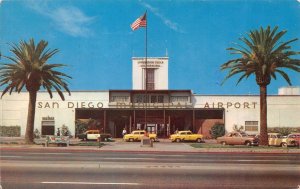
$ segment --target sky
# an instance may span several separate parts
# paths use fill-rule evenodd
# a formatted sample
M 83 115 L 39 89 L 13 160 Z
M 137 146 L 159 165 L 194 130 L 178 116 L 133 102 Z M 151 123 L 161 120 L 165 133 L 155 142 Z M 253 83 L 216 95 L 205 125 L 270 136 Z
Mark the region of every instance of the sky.
M 282 40 L 286 41 L 295 38 L 300 38 L 300 0 L 154 0 L 150 1 L 142 0 L 135 1 L 131 0 L 0 0 L 0 49 L 2 54 L 11 56 L 8 44 L 17 43 L 21 40 L 27 41 L 32 37 L 36 41 L 45 40 L 49 42 L 49 49 L 60 49 L 58 53 L 50 59 L 48 63 L 62 63 L 68 66 L 60 70 L 73 77 L 69 82 L 70 91 L 122 89 L 132 89 L 132 72 L 131 57 L 145 57 L 145 29 L 141 28 L 135 31 L 131 31 L 130 24 L 133 22 L 147 10 L 148 28 L 148 57 L 165 57 L 167 51 L 169 59 L 169 89 L 189 89 L 198 94 L 235 95 L 259 94 L 259 89 L 253 76 L 235 85 L 239 77 L 233 77 L 220 86 L 220 84 L 228 73 L 220 70 L 220 66 L 227 61 L 237 57 L 230 54 L 227 48 L 239 42 L 239 37 L 246 36 L 249 31 L 270 25 L 272 28 L 279 25 L 279 30 L 288 30 Z M 278 75 L 277 80 L 272 80 L 268 88 L 268 94 L 278 94 L 278 88 L 288 85 L 286 81 Z M 287 70 L 294 86 L 300 86 L 300 74 L 296 72 L 291 72 Z M 300 51 L 300 39 L 291 45 L 293 50 Z M 7 60 L 1 59 L 0 63 L 7 63 Z

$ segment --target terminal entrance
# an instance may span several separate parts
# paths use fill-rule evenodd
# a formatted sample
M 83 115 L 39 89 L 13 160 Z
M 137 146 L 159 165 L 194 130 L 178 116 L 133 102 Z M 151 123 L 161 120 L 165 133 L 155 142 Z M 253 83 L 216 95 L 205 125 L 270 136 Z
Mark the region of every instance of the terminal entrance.
M 209 135 L 209 130 L 216 122 L 220 123 L 224 123 L 224 110 L 222 109 L 148 109 L 145 113 L 145 109 L 111 109 L 107 108 L 97 109 L 80 109 L 76 109 L 75 120 L 96 120 L 95 125 L 87 125 L 85 129 L 98 129 L 104 133 L 110 133 L 114 138 L 122 138 L 122 130 L 125 128 L 128 134 L 135 130 L 144 130 L 150 133 L 155 133 L 160 138 L 167 138 L 177 130 L 189 130 L 196 133 Z
M 147 133 L 157 133 L 157 128 L 158 124 L 147 124 L 146 129 Z

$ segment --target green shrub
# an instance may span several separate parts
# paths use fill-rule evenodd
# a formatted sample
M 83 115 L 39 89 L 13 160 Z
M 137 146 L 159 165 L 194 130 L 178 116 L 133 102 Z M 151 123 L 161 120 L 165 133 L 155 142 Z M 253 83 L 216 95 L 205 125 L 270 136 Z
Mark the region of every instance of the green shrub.
M 218 123 L 214 125 L 211 129 L 211 134 L 212 138 L 217 139 L 215 138 L 220 137 L 224 135 L 225 133 L 225 128 L 224 124 L 220 124 Z
M 75 134 L 79 134 L 83 133 L 87 130 L 88 126 L 89 125 L 85 122 L 80 120 L 76 120 L 75 125 Z
M 21 134 L 21 127 L 19 126 L 0 126 L 0 136 L 3 137 L 19 137 L 21 136 L 20 132 Z
M 62 137 L 63 136 L 71 136 L 71 132 L 68 127 L 69 126 L 67 126 L 63 124 L 61 130 Z

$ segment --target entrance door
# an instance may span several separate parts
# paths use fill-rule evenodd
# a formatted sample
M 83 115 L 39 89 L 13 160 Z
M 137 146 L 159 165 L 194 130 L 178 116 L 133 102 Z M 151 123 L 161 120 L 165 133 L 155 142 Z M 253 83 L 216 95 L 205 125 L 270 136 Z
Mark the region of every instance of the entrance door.
M 146 129 L 147 133 L 156 133 L 156 124 L 147 124 L 147 128 Z

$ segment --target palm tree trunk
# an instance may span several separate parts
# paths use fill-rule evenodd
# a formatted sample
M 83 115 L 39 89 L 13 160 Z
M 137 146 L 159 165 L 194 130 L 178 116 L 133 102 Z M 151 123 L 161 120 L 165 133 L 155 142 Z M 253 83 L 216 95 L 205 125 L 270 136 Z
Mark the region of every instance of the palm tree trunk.
M 260 145 L 266 146 L 268 145 L 268 141 L 267 124 L 267 85 L 260 85 Z
M 28 109 L 27 124 L 25 136 L 25 140 L 26 144 L 32 144 L 34 143 L 34 139 L 33 135 L 34 127 L 35 109 L 36 103 L 37 92 L 35 91 L 29 91 L 29 102 Z

